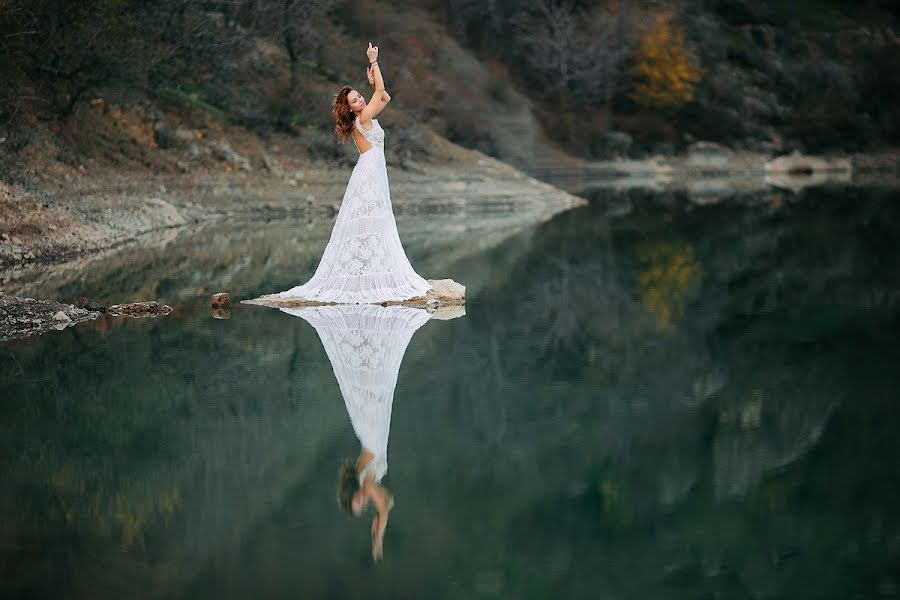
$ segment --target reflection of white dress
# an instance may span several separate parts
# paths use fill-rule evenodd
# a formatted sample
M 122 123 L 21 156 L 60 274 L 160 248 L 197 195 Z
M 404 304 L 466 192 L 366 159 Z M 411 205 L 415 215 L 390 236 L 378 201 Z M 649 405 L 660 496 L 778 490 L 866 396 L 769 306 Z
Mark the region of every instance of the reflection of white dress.
M 400 306 L 352 305 L 333 305 L 280 310 L 289 314 L 303 318 L 316 329 L 331 363 L 355 432 L 363 448 L 373 453 L 375 482 L 380 482 L 387 469 L 387 449 L 393 397 L 401 362 L 413 334 L 431 318 L 427 311 Z
M 307 283 L 277 294 L 283 299 L 298 298 L 313 301 L 343 303 L 377 303 L 387 301 L 399 301 L 424 296 L 431 287 L 412 267 L 401 244 L 391 204 L 384 149 L 384 131 L 374 118 L 372 131 L 364 131 L 357 116 L 355 126 L 373 146 L 361 155 L 351 174 L 331 236 L 314 275 Z

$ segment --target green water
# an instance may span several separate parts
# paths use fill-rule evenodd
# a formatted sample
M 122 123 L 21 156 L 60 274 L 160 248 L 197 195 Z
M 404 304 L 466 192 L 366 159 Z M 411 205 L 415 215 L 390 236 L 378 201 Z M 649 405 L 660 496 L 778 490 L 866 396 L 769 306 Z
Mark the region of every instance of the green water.
M 396 496 L 381 563 L 372 563 L 368 521 L 340 513 L 335 498 L 338 467 L 360 450 L 331 365 L 316 331 L 302 319 L 262 307 L 236 306 L 228 321 L 210 318 L 207 295 L 225 289 L 238 298 L 289 288 L 312 274 L 331 223 L 232 224 L 175 233 L 142 246 L 18 283 L 34 295 L 64 299 L 87 295 L 101 302 L 157 298 L 176 307 L 168 317 L 142 320 L 104 318 L 60 332 L 0 345 L 0 515 L 0 596 L 31 598 L 880 598 L 900 596 L 900 326 L 900 196 L 894 191 L 822 188 L 795 195 L 737 197 L 702 207 L 677 194 L 594 192 L 591 205 L 531 222 L 493 213 L 400 218 L 401 233 L 414 267 L 426 277 L 451 277 L 469 287 L 465 317 L 428 322 L 415 333 L 404 355 L 393 400 L 386 484 Z

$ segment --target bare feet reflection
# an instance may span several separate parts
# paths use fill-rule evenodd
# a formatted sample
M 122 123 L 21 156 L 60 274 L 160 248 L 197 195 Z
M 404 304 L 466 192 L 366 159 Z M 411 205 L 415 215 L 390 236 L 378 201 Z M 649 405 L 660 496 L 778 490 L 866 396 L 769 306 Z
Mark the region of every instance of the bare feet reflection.
M 394 505 L 394 496 L 381 482 L 387 471 L 387 448 L 393 397 L 401 362 L 413 334 L 431 318 L 446 319 L 464 315 L 464 310 L 457 306 L 452 313 L 430 313 L 424 310 L 398 306 L 362 305 L 319 306 L 280 310 L 286 313 L 303 318 L 316 329 L 330 361 L 341 391 L 352 425 L 361 445 L 357 460 L 347 459 L 339 471 L 338 504 L 346 512 L 360 518 L 370 505 L 374 510 L 371 527 L 372 557 L 377 561 L 383 557 L 383 542 L 390 512 Z

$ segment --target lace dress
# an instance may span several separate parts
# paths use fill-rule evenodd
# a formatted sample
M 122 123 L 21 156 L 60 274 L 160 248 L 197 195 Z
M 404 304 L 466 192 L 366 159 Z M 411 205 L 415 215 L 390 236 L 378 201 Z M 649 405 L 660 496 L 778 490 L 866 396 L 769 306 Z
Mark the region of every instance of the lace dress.
M 364 130 L 357 116 L 355 126 L 372 145 L 371 149 L 362 153 L 352 172 L 328 243 L 314 275 L 307 283 L 277 294 L 282 299 L 300 299 L 313 301 L 356 304 L 406 300 L 424 296 L 431 287 L 412 267 L 403 249 L 392 210 L 384 150 L 385 132 L 374 118 L 372 131 Z
M 315 328 L 322 342 L 336 377 L 354 430 L 363 448 L 372 453 L 374 457 L 359 476 L 363 479 L 366 471 L 373 470 L 375 482 L 380 482 L 387 470 L 387 450 L 393 398 L 401 362 L 413 334 L 431 318 L 428 311 L 401 306 L 351 305 L 333 305 L 280 310 L 286 313 L 303 318 Z

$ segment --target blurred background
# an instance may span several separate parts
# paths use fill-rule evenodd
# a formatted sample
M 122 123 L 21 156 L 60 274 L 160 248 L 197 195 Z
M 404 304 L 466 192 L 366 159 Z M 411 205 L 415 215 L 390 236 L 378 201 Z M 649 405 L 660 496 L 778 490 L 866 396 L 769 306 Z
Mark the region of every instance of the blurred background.
M 173 136 L 174 121 L 207 118 L 246 129 L 264 142 L 281 133 L 302 138 L 297 151 L 322 160 L 346 161 L 348 155 L 334 143 L 329 103 L 341 84 L 367 89 L 364 51 L 369 40 L 381 48 L 380 64 L 395 107 L 411 118 L 410 127 L 425 126 L 449 140 L 525 168 L 597 159 L 679 153 L 700 139 L 764 154 L 861 152 L 895 147 L 900 139 L 900 49 L 896 29 L 900 8 L 892 0 L 683 0 L 679 1 L 477 0 L 208 0 L 84 0 L 6 0 L 0 4 L 0 151 L 7 180 L 33 160 L 34 146 L 76 166 L 88 159 L 175 170 L 175 162 L 153 152 L 184 142 Z M 117 119 L 97 119 L 99 103 L 126 109 Z M 407 140 L 411 153 L 429 151 Z M 141 106 L 140 119 L 127 109 Z

